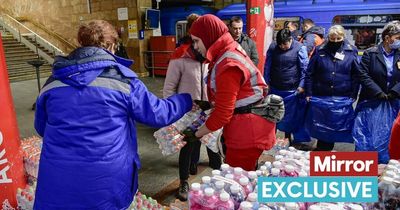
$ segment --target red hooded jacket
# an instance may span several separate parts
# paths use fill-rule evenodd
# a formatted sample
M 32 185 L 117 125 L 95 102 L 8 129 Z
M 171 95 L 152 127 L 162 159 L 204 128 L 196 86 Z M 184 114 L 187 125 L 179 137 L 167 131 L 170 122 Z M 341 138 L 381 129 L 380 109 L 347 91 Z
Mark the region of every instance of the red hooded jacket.
M 255 114 L 233 114 L 235 108 L 245 106 L 256 102 L 260 100 L 267 94 L 266 90 L 267 86 L 260 72 L 237 42 L 235 42 L 229 33 L 225 24 L 216 17 L 212 15 L 204 15 L 192 24 L 190 33 L 202 40 L 207 50 L 206 58 L 209 63 L 208 86 L 208 94 L 210 102 L 214 103 L 215 108 L 206 122 L 207 128 L 213 131 L 223 127 L 225 142 L 228 147 L 235 149 L 243 149 L 256 148 L 266 150 L 270 149 L 275 143 L 275 124 Z M 200 28 L 209 28 L 205 26 L 215 24 L 219 26 L 214 30 L 197 30 Z

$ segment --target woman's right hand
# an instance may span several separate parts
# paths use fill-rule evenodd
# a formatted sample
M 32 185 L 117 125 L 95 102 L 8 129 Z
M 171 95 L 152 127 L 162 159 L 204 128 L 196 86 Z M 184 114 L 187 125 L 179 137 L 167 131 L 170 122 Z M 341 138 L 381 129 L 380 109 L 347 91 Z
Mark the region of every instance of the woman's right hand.
M 310 102 L 310 99 L 313 97 L 311 96 L 307 96 L 306 99 L 307 102 Z

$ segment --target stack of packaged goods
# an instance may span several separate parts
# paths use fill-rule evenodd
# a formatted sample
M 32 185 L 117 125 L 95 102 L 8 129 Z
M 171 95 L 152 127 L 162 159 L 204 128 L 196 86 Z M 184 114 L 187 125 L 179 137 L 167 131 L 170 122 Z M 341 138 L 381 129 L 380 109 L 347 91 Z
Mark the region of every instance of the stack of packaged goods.
M 36 187 L 36 181 L 35 184 L 31 186 L 32 185 L 27 185 L 24 189 L 18 188 L 17 190 L 17 194 L 16 196 L 19 210 L 32 210 L 33 208 L 35 191 Z
M 128 209 L 129 210 L 167 210 L 170 208 L 161 205 L 155 200 L 150 197 L 145 196 L 147 195 L 142 194 L 139 192 L 137 192 L 137 193 L 134 200 Z
M 175 153 L 179 151 L 186 144 L 185 137 L 182 133 L 185 129 L 190 129 L 194 131 L 204 124 L 209 115 L 210 111 L 203 112 L 198 106 L 193 106 L 193 109 L 176 122 L 168 126 L 162 128 L 158 130 L 154 133 L 154 137 L 155 137 L 163 155 L 167 156 Z M 199 140 L 213 151 L 218 153 L 217 141 L 220 135 L 222 130 L 219 130 L 204 136 Z
M 21 146 L 23 153 L 23 159 L 25 170 L 27 175 L 31 178 L 37 179 L 39 162 L 40 158 L 41 151 L 42 145 L 42 139 L 36 136 L 35 136 L 21 140 Z
M 379 202 L 375 203 L 373 207 L 377 209 L 396 209 L 396 210 L 400 209 L 400 162 L 397 160 L 390 160 L 379 179 L 378 188 L 378 192 Z
M 234 210 L 239 209 L 243 210 L 247 209 L 251 210 L 256 209 L 306 209 L 305 203 L 258 203 L 257 194 L 257 178 L 265 176 L 276 177 L 288 177 L 307 176 L 309 173 L 309 152 L 299 151 L 292 147 L 285 149 L 282 147 L 276 147 L 276 160 L 272 163 L 268 161 L 263 164 L 257 171 L 245 171 L 241 168 L 237 167 L 233 168 L 227 164 L 223 164 L 220 170 L 212 170 L 212 176 L 206 176 L 202 177 L 202 183 L 192 183 L 189 195 L 189 201 L 190 209 L 225 209 Z
M 352 210 L 392 209 L 396 210 L 400 209 L 400 162 L 392 159 L 385 168 L 381 177 L 380 177 L 378 186 L 379 202 L 375 203 L 317 203 L 313 202 L 303 203 L 258 203 L 257 198 L 257 177 L 305 177 L 310 175 L 310 167 L 309 162 L 310 156 L 310 152 L 298 150 L 293 147 L 284 148 L 274 151 L 276 159 L 272 162 L 267 161 L 255 171 L 245 171 L 240 168 L 233 168 L 226 164 L 222 165 L 220 170 L 213 170 L 211 176 L 203 176 L 200 183 L 192 183 L 189 195 L 189 203 L 190 209 L 195 210 L 205 209 L 250 210 L 260 209 L 269 210 Z
M 37 180 L 38 171 L 39 165 L 39 161 L 41 152 L 42 144 L 42 138 L 34 136 L 21 140 L 21 146 L 23 154 L 23 159 L 25 171 L 27 176 L 28 184 L 24 189 L 18 188 L 16 196 L 18 205 L 18 209 L 23 210 L 29 210 L 33 209 L 34 198 Z
M 165 156 L 173 154 L 177 152 L 183 147 L 184 147 L 186 143 L 187 142 L 183 141 L 184 137 L 185 136 L 181 135 L 174 125 L 171 125 L 160 129 L 154 133 L 154 137 L 156 138 L 157 142 L 158 143 L 163 155 Z

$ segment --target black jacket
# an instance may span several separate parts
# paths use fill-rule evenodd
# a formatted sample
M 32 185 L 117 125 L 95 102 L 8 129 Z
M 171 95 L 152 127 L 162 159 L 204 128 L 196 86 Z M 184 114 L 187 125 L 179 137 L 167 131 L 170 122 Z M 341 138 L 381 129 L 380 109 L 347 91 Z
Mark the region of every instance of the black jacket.
M 359 70 L 359 79 L 362 86 L 359 101 L 376 98 L 377 95 L 382 92 L 386 93 L 393 92 L 400 96 L 400 50 L 396 50 L 394 55 L 392 76 L 390 81 L 388 81 L 386 64 L 383 56 L 382 48 L 382 44 L 368 49 L 365 51 L 361 59 L 361 62 Z
M 241 46 L 246 52 L 246 53 L 250 58 L 255 65 L 257 66 L 259 59 L 257 49 L 254 41 L 246 35 L 244 34 L 242 34 L 238 41 L 238 42 Z

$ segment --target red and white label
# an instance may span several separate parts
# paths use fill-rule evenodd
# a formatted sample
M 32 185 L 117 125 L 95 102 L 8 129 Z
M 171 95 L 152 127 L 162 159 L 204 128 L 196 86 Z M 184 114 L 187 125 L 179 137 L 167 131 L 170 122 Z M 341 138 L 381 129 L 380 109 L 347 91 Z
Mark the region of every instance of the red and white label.
M 378 172 L 378 152 L 310 152 L 310 176 L 377 176 Z

